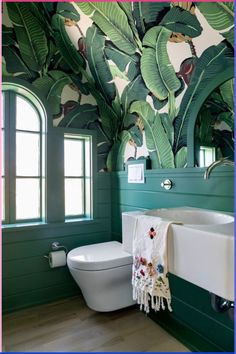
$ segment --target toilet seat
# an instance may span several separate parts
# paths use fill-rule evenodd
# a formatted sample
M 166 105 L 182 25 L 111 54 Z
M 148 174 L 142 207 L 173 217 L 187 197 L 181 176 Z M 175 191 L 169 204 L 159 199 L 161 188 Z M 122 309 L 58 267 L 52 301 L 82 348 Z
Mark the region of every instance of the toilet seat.
M 118 267 L 132 264 L 134 258 L 128 253 L 122 250 L 122 243 L 115 241 L 106 242 L 79 247 L 70 251 L 67 256 L 67 262 L 68 266 L 77 269 L 87 271 L 94 271 L 110 269 Z

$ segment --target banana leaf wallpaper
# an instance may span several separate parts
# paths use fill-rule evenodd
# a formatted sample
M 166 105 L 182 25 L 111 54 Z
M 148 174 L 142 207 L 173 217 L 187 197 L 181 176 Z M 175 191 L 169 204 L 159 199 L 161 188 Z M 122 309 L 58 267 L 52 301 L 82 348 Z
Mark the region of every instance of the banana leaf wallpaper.
M 142 2 L 31 2 L 25 3 L 17 2 L 5 3 L 3 7 L 2 51 L 3 59 L 3 76 L 20 78 L 38 89 L 47 101 L 51 111 L 54 126 L 97 130 L 98 171 L 114 171 L 123 169 L 124 161 L 129 157 L 135 158 L 143 154 L 150 157 L 152 168 L 174 168 L 185 167 L 187 162 L 187 129 L 192 112 L 192 104 L 209 81 L 214 79 L 225 67 L 234 65 L 234 2 L 211 2 L 207 3 L 189 2 Z M 213 134 L 223 156 L 233 156 L 234 106 L 233 96 L 234 84 L 232 79 L 219 87 L 209 96 L 200 110 L 197 128 L 198 139 L 207 142 Z

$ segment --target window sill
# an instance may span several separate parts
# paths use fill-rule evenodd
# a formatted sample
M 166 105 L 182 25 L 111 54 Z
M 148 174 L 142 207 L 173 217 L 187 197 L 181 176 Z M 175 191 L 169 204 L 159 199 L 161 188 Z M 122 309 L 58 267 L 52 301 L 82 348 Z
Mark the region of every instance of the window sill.
M 64 227 L 65 228 L 82 225 L 83 224 L 87 224 L 96 223 L 96 220 L 91 218 L 82 218 L 78 219 L 71 219 L 66 220 L 63 222 L 35 222 L 29 223 L 13 224 L 9 224 L 1 225 L 2 231 L 2 232 L 7 233 L 20 231 L 29 230 L 36 230 L 45 229 L 56 228 L 60 228 Z

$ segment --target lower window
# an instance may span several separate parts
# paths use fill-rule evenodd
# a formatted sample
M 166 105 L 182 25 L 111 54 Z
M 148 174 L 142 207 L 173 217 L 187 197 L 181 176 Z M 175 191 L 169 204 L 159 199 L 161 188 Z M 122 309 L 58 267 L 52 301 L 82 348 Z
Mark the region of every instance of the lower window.
M 75 134 L 64 134 L 64 180 L 65 202 L 65 220 L 72 219 L 83 218 L 87 217 L 90 218 L 92 213 L 91 207 L 92 203 L 91 180 L 92 182 L 92 156 L 91 152 L 92 138 L 91 136 L 87 136 Z

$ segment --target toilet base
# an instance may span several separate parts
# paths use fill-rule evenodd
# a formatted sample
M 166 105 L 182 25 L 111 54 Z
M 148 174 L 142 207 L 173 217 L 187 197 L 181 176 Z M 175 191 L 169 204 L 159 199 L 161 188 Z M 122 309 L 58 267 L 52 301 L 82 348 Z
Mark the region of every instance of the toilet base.
M 113 311 L 133 305 L 136 303 L 132 298 L 132 287 L 131 283 L 132 273 L 132 264 L 129 264 L 115 268 L 102 270 L 92 271 L 79 270 L 74 268 L 69 268 L 72 276 L 80 288 L 85 300 L 86 304 L 92 309 L 99 312 L 108 312 Z

